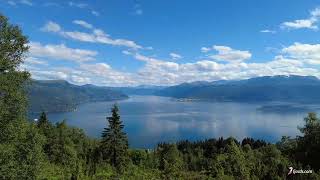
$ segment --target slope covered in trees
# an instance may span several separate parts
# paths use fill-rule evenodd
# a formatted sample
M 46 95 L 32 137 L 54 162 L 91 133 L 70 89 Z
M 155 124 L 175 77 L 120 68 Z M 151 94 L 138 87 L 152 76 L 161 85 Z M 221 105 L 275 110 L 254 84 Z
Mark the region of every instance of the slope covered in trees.
M 104 101 L 119 100 L 128 98 L 128 96 L 121 92 L 116 90 L 112 90 L 108 88 L 104 87 L 100 87 L 91 85 L 86 85 L 80 86 L 71 84 L 66 81 L 60 80 L 34 80 L 27 84 L 26 90 L 28 94 L 29 104 L 29 112 L 34 113 L 38 113 L 44 110 L 48 112 L 58 112 L 71 111 L 75 109 L 78 104 L 89 102 L 100 101 Z

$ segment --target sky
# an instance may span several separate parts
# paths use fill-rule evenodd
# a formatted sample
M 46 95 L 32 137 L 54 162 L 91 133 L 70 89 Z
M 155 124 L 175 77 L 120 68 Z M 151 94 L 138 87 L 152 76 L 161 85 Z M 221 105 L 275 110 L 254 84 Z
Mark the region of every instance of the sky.
M 159 1 L 141 0 L 96 0 L 86 1 L 0 0 L 0 12 L 9 18 L 10 23 L 20 26 L 23 32 L 29 39 L 29 50 L 24 63 L 20 68 L 31 72 L 33 79 L 63 79 L 75 84 L 93 84 L 103 86 L 171 85 L 196 81 L 234 80 L 263 76 L 284 75 L 308 75 L 320 77 L 320 0 L 314 0 L 214 0 L 189 1 L 181 0 L 163 0 Z

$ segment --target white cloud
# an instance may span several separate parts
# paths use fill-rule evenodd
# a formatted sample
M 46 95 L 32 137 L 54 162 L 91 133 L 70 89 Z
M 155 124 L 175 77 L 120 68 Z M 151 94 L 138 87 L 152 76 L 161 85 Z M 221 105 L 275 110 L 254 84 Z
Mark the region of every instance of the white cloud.
M 199 60 L 193 63 L 176 63 L 150 57 L 137 53 L 126 51 L 122 52 L 133 57 L 133 58 L 146 63 L 137 73 L 132 75 L 136 85 L 141 84 L 168 85 L 180 84 L 184 82 L 203 81 L 212 81 L 224 79 L 226 80 L 237 79 L 244 79 L 261 76 L 284 75 L 311 75 L 320 77 L 319 69 L 305 66 L 304 62 L 292 58 L 279 55 L 272 60 L 261 63 L 246 63 L 242 61 L 227 61 L 227 63 L 221 63 L 210 60 Z M 223 46 L 217 48 L 220 50 L 230 51 L 230 48 Z M 248 55 L 244 56 L 248 58 Z
M 315 60 L 319 57 L 317 53 L 320 45 L 301 44 L 296 43 L 283 49 L 279 55 L 268 61 L 265 60 L 260 63 L 248 63 L 244 61 L 227 61 L 222 63 L 218 61 L 214 61 L 209 59 L 203 59 L 190 63 L 181 63 L 173 62 L 146 56 L 135 51 L 125 50 L 122 53 L 132 57 L 133 59 L 144 62 L 143 66 L 135 72 L 126 72 L 117 70 L 105 62 L 91 62 L 81 61 L 73 67 L 58 67 L 46 66 L 38 68 L 36 63 L 32 64 L 36 67 L 28 67 L 31 71 L 33 77 L 40 78 L 42 77 L 54 79 L 58 78 L 67 80 L 73 83 L 80 84 L 84 84 L 88 83 L 107 86 L 134 86 L 143 84 L 156 85 L 173 85 L 185 82 L 200 81 L 212 81 L 224 79 L 227 80 L 244 79 L 261 76 L 284 75 L 311 75 L 320 77 L 320 69 L 316 66 L 308 64 L 310 59 Z M 217 49 L 224 52 L 237 51 L 225 46 L 215 46 L 210 50 Z M 232 56 L 232 59 L 239 59 L 238 53 L 236 57 Z M 244 57 L 248 58 L 248 54 Z
M 182 56 L 176 53 L 173 53 L 173 52 L 169 54 L 171 58 L 171 59 L 176 60 L 183 58 L 182 57 Z
M 85 21 L 81 20 L 74 20 L 73 23 L 81 26 L 85 28 L 92 29 L 93 27 L 93 26 Z
M 40 60 L 39 58 L 33 57 L 27 57 L 24 61 L 24 63 L 31 65 L 48 65 L 48 62 L 46 61 Z
M 68 1 L 68 5 L 72 7 L 83 8 L 81 9 L 86 8 L 88 7 L 88 4 L 82 3 L 78 3 L 70 1 L 69 3 Z
M 8 0 L 10 1 L 6 1 L 9 5 L 13 6 L 17 6 L 15 5 L 19 4 L 30 6 L 34 6 L 33 5 L 32 1 L 28 0 L 14 0 L 16 1 L 12 0 Z
M 292 22 L 286 22 L 282 23 L 281 27 L 284 29 L 299 29 L 303 28 L 314 29 L 318 29 L 318 28 L 314 23 L 317 21 L 310 19 L 303 19 L 301 20 L 296 20 Z
M 82 9 L 86 10 L 91 13 L 91 14 L 95 16 L 99 16 L 100 14 L 100 13 L 93 9 L 93 8 L 88 5 L 90 4 L 75 2 L 69 1 L 68 4 L 70 7 L 73 7 Z
M 32 6 L 33 5 L 31 1 L 29 0 L 20 0 L 20 3 L 23 4 L 30 6 Z
M 297 42 L 292 45 L 288 47 L 282 49 L 283 54 L 284 53 L 291 58 L 293 58 L 307 63 L 317 65 L 315 64 L 320 65 L 320 44 L 305 44 L 297 43 Z
M 94 10 L 91 10 L 91 14 L 96 15 L 94 16 L 99 16 L 100 14 L 100 13 Z
M 205 53 L 210 51 L 211 49 L 207 47 L 202 47 L 201 50 L 201 52 Z
M 86 50 L 82 49 L 74 49 L 67 47 L 63 44 L 57 45 L 50 44 L 44 45 L 38 42 L 30 42 L 29 44 L 30 48 L 29 52 L 32 57 L 39 57 L 50 58 L 60 60 L 68 60 L 78 62 L 82 62 L 95 60 L 95 56 L 97 55 L 97 52 L 95 51 Z
M 276 32 L 277 31 L 266 29 L 259 31 L 262 33 L 268 33 L 275 34 Z
M 122 46 L 134 49 L 140 49 L 144 48 L 133 41 L 125 39 L 113 39 L 101 29 L 95 29 L 90 33 L 81 32 L 77 31 L 64 31 L 58 24 L 51 21 L 50 20 L 47 24 L 46 23 L 42 29 L 43 30 L 49 32 L 53 32 L 58 34 L 64 37 L 69 38 L 75 40 L 86 42 L 97 43 L 107 44 L 117 46 Z
M 316 7 L 318 8 L 316 8 L 310 12 L 311 17 L 314 18 L 320 18 L 320 8 Z
M 289 29 L 287 30 L 296 29 L 304 29 L 302 28 L 317 30 L 318 28 L 317 23 L 320 17 L 320 9 L 318 8 L 313 9 L 315 10 L 310 11 L 310 13 L 309 18 L 305 19 L 301 19 L 292 21 L 288 21 L 281 24 L 280 27 L 283 29 Z
M 245 51 L 235 50 L 229 47 L 225 46 L 220 46 L 214 45 L 213 48 L 214 50 L 218 51 L 218 54 L 212 55 L 210 56 L 212 59 L 226 61 L 234 62 L 235 61 L 243 61 L 252 57 L 251 53 L 249 51 Z
M 42 31 L 49 32 L 57 32 L 61 31 L 61 29 L 60 25 L 54 22 L 50 21 L 48 21 L 41 29 Z

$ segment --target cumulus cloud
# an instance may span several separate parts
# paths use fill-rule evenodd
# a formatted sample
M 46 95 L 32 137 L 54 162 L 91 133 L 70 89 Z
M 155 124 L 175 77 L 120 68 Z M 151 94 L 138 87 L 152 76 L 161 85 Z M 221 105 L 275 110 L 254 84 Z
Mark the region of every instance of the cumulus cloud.
M 299 20 L 296 20 L 292 22 L 286 22 L 282 23 L 281 27 L 284 29 L 286 28 L 287 29 L 299 29 L 303 28 L 314 29 L 318 29 L 317 25 L 315 25 L 315 22 L 317 22 L 313 19 L 303 19 Z
M 182 57 L 182 56 L 176 53 L 173 53 L 173 52 L 169 54 L 171 58 L 171 59 L 176 60 L 183 58 Z
M 320 45 L 315 45 L 295 43 L 293 45 L 283 48 L 281 52 L 271 60 L 265 60 L 260 63 L 249 63 L 245 61 L 227 61 L 222 63 L 219 61 L 214 61 L 210 58 L 198 60 L 194 62 L 184 63 L 179 63 L 156 58 L 144 55 L 136 51 L 125 50 L 121 52 L 145 64 L 135 72 L 127 72 L 114 69 L 111 65 L 101 61 L 82 61 L 71 67 L 57 67 L 45 66 L 45 68 L 35 68 L 39 66 L 35 63 L 31 64 L 35 67 L 28 67 L 34 77 L 58 78 L 67 80 L 73 83 L 80 84 L 84 84 L 88 83 L 107 86 L 134 86 L 143 84 L 156 85 L 174 85 L 186 82 L 199 81 L 207 81 L 244 79 L 262 76 L 285 75 L 311 75 L 320 77 L 320 70 L 316 66 L 310 65 L 310 59 L 315 60 L 319 57 L 317 53 Z M 223 51 L 238 51 L 225 46 L 211 47 L 212 51 L 216 49 Z M 232 55 L 232 60 L 240 58 L 235 58 Z M 57 72 L 56 74 L 52 72 Z
M 279 26 L 283 29 L 289 29 L 287 30 L 296 29 L 301 29 L 303 28 L 317 30 L 318 28 L 317 23 L 320 17 L 320 8 L 315 8 L 314 10 L 310 11 L 309 16 L 310 17 L 306 19 L 302 19 L 291 21 L 284 22 Z
M 219 46 L 215 45 L 214 47 L 213 45 L 213 49 L 217 51 L 218 53 L 219 54 L 211 55 L 210 57 L 215 60 L 224 61 L 234 62 L 235 61 L 243 61 L 251 58 L 252 54 L 248 51 L 235 50 L 227 46 Z
M 131 56 L 135 59 L 146 63 L 136 74 L 133 74 L 136 80 L 135 84 L 173 85 L 185 82 L 202 81 L 212 81 L 224 79 L 226 80 L 237 79 L 244 79 L 261 76 L 286 75 L 311 75 L 320 77 L 319 69 L 305 66 L 304 62 L 293 58 L 280 55 L 276 56 L 274 59 L 261 63 L 246 63 L 242 61 L 227 61 L 227 63 L 221 63 L 206 59 L 201 60 L 191 63 L 179 63 L 167 61 L 150 57 L 137 53 L 127 51 L 123 51 L 123 53 Z M 229 48 L 221 47 L 217 47 L 221 50 L 230 50 Z
M 75 31 L 65 31 L 61 28 L 59 24 L 55 23 L 56 22 L 49 21 L 41 28 L 43 31 L 56 33 L 64 37 L 79 41 L 95 43 L 110 44 L 108 45 L 121 46 L 126 47 L 134 49 L 140 49 L 144 48 L 133 41 L 125 39 L 114 39 L 109 36 L 111 35 L 106 34 L 103 30 L 91 27 L 93 28 L 92 32 L 90 33 Z M 90 24 L 83 22 L 81 22 L 81 24 L 86 26 L 90 25 Z
M 56 45 L 52 44 L 42 45 L 41 43 L 37 42 L 30 42 L 29 44 L 30 48 L 29 52 L 31 57 L 42 57 L 55 59 L 60 60 L 68 60 L 78 62 L 82 62 L 95 60 L 95 56 L 97 55 L 97 52 L 95 51 L 80 49 L 73 49 L 68 47 L 63 44 L 60 44 Z
M 319 65 L 320 63 L 320 44 L 305 44 L 297 43 L 297 42 L 292 45 L 288 47 L 282 49 L 283 54 L 284 53 L 291 58 L 299 60 L 310 64 Z

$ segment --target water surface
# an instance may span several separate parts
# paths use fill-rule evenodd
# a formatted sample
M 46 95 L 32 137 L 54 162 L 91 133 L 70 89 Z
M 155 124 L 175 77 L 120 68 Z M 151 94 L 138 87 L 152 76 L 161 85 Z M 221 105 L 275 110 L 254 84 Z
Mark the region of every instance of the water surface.
M 266 104 L 260 103 L 253 103 L 215 102 L 181 102 L 173 100 L 169 98 L 153 96 L 132 96 L 129 99 L 117 102 L 119 106 L 121 117 L 125 126 L 125 130 L 128 134 L 130 146 L 136 148 L 151 148 L 159 142 L 164 141 L 171 142 L 183 139 L 196 140 L 223 136 L 226 137 L 232 136 L 240 140 L 245 137 L 249 137 L 260 138 L 272 142 L 278 141 L 284 135 L 294 137 L 299 134 L 296 126 L 303 125 L 303 117 L 310 111 L 320 112 L 319 105 L 306 105 L 275 102 Z M 57 113 L 48 114 L 49 119 L 54 122 L 60 121 L 66 119 L 69 125 L 76 126 L 84 129 L 89 136 L 100 137 L 103 128 L 107 126 L 106 116 L 110 116 L 110 109 L 115 102 L 97 102 L 80 105 L 75 112 Z

